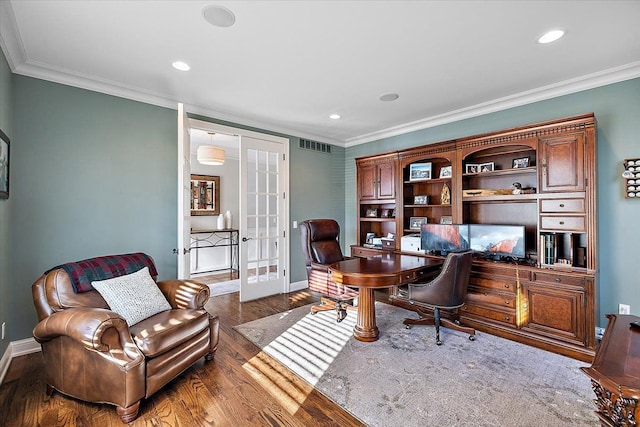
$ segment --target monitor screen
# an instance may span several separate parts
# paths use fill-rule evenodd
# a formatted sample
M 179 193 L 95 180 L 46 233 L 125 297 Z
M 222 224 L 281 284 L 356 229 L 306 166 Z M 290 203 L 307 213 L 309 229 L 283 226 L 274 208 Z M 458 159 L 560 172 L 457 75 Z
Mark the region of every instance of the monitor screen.
M 448 252 L 460 250 L 469 248 L 468 225 L 452 224 L 421 224 L 421 248 L 427 253 L 444 254 Z
M 477 252 L 481 252 L 487 255 L 506 256 L 521 258 L 525 258 L 525 227 L 514 225 L 498 225 L 476 224 L 469 224 L 469 236 L 470 248 Z

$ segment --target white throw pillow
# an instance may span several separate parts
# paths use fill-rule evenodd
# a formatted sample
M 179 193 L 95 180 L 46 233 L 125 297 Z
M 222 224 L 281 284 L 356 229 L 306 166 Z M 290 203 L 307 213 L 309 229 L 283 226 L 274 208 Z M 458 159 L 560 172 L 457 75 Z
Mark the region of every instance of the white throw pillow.
M 148 266 L 134 273 L 101 281 L 93 281 L 92 286 L 97 290 L 107 303 L 111 310 L 122 316 L 126 321 L 129 326 L 133 325 L 157 313 L 168 310 L 172 308 L 167 300 L 149 273 Z

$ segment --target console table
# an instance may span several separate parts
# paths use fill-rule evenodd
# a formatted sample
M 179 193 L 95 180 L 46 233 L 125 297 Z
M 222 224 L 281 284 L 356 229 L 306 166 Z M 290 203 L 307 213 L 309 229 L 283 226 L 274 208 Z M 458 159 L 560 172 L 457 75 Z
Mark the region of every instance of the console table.
M 190 249 L 195 252 L 195 261 L 197 270 L 199 263 L 199 250 L 208 248 L 225 247 L 230 247 L 230 266 L 227 268 L 216 269 L 204 271 L 197 271 L 197 273 L 205 273 L 217 271 L 222 271 L 239 272 L 239 230 L 235 229 L 211 230 L 197 230 L 193 229 L 191 232 L 191 244 Z
M 359 293 L 357 311 L 357 320 L 354 330 L 354 336 L 358 341 L 371 342 L 378 340 L 379 332 L 375 317 L 375 306 L 374 289 L 388 288 L 414 282 L 423 277 L 428 277 L 430 273 L 441 268 L 444 260 L 391 253 L 368 258 L 354 258 L 338 262 L 330 265 L 329 271 L 334 282 L 348 286 L 359 288 Z
M 628 315 L 616 315 L 610 314 L 606 316 L 609 321 L 602 340 L 597 350 L 592 366 L 581 368 L 586 375 L 590 377 L 593 389 L 596 395 L 595 403 L 597 407 L 596 413 L 600 420 L 602 426 L 636 426 L 640 415 L 640 408 L 638 404 L 640 397 L 640 330 L 631 328 L 629 324 L 633 321 L 639 321 L 640 317 Z

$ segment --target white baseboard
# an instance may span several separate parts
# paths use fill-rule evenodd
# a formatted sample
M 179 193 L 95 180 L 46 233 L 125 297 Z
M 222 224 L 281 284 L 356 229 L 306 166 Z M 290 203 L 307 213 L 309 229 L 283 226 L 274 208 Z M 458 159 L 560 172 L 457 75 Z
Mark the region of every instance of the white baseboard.
M 41 351 L 41 345 L 32 338 L 24 339 L 10 342 L 5 352 L 0 360 L 0 384 L 2 384 L 11 362 L 12 358 L 16 357 Z
M 304 280 L 302 281 L 294 282 L 290 283 L 289 290 L 291 292 L 297 291 L 308 288 L 308 280 Z

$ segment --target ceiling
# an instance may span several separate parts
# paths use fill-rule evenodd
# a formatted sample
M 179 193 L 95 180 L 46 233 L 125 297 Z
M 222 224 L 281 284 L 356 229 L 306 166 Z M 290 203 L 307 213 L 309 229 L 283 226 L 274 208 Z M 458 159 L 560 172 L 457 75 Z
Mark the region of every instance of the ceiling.
M 640 1 L 133 1 L 55 1 L 0 0 L 0 44 L 13 72 L 173 108 L 182 101 L 189 112 L 338 145 L 348 146 L 640 76 Z M 235 14 L 235 25 L 224 28 L 212 26 L 202 16 L 207 5 L 223 5 Z M 566 36 L 553 44 L 541 45 L 535 40 L 548 29 L 565 28 Z M 178 59 L 191 65 L 189 72 L 177 71 L 170 65 Z M 383 102 L 378 98 L 387 93 L 399 93 L 397 101 Z M 329 119 L 331 112 L 343 116 L 338 120 Z

